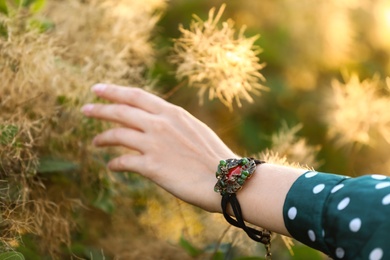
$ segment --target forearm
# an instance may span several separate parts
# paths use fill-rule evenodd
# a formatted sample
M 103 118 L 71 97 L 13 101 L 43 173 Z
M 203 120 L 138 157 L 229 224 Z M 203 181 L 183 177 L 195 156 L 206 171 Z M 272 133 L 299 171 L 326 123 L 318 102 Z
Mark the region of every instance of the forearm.
M 113 102 L 109 104 L 88 104 L 82 108 L 83 113 L 87 116 L 116 123 L 120 126 L 110 129 L 96 136 L 93 143 L 98 146 L 123 146 L 138 153 L 126 153 L 109 161 L 108 167 L 115 171 L 130 171 L 137 172 L 156 183 L 179 198 L 206 210 L 213 212 L 221 212 L 221 195 L 213 191 L 216 180 L 215 175 L 219 160 L 236 157 L 234 153 L 224 144 L 212 130 L 184 110 L 140 89 L 100 84 L 94 86 L 93 90 L 99 97 Z M 286 195 L 294 182 L 305 170 L 297 169 L 264 163 L 258 166 L 252 178 L 246 182 L 242 190 L 237 193 L 238 199 L 241 205 L 244 219 L 254 224 L 282 234 L 288 234 L 283 221 L 283 207 Z

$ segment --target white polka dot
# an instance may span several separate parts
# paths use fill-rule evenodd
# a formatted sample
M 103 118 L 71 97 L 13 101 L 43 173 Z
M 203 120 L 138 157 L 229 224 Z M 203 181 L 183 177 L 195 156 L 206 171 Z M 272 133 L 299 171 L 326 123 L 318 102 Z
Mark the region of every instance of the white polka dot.
M 383 250 L 380 248 L 374 248 L 376 249 L 372 250 L 369 256 L 369 260 L 378 260 L 382 259 L 383 255 Z
M 382 204 L 385 205 L 389 205 L 390 203 L 390 194 L 386 195 L 382 200 Z
M 343 185 L 345 184 L 339 184 L 335 186 L 334 187 L 331 191 L 331 193 L 335 193 L 336 192 L 345 186 Z
M 344 249 L 339 247 L 339 248 L 336 249 L 335 254 L 336 252 L 336 257 L 340 259 L 344 257 L 345 253 Z
M 297 214 L 297 210 L 296 207 L 291 207 L 288 211 L 288 217 L 290 220 L 294 220 Z
M 382 189 L 390 186 L 390 182 L 380 182 L 382 183 L 378 183 L 375 187 L 375 189 Z
M 340 202 L 337 207 L 338 210 L 342 210 L 347 207 L 350 201 L 350 199 L 351 198 L 347 197 L 342 200 Z
M 349 227 L 352 232 L 358 232 L 360 230 L 361 226 L 362 223 L 360 218 L 355 218 L 351 220 L 349 224 Z
M 316 238 L 315 234 L 313 230 L 309 230 L 308 233 L 309 238 L 313 243 L 316 239 Z
M 387 178 L 387 176 L 375 174 L 370 176 L 373 177 L 371 178 L 378 180 L 383 180 Z
M 316 194 L 320 193 L 325 187 L 325 185 L 323 184 L 320 184 L 316 185 L 313 189 L 313 193 Z
M 304 175 L 306 176 L 304 177 L 309 178 L 313 177 L 318 174 L 318 172 L 312 171 L 314 172 L 309 172 Z

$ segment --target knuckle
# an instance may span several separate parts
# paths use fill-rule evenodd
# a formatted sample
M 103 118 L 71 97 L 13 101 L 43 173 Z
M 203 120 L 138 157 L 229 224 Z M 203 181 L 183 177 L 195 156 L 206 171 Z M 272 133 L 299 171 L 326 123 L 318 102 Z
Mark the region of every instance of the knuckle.
M 135 99 L 139 99 L 140 98 L 144 95 L 144 91 L 142 89 L 138 88 L 133 88 L 129 89 L 129 98 Z
M 122 104 L 112 104 L 107 110 L 105 113 L 105 118 L 120 124 L 123 125 L 128 125 L 135 121 L 133 121 L 134 116 L 134 112 L 128 105 Z
M 182 121 L 187 119 L 189 115 L 189 114 L 184 108 L 174 105 L 173 105 L 171 109 L 172 119 L 177 120 L 175 121 L 179 120 Z
M 112 165 L 115 169 L 122 170 L 126 169 L 126 164 L 127 166 L 126 159 L 126 158 L 122 156 L 117 158 L 113 161 L 113 165 Z
M 165 110 L 169 115 L 175 115 L 173 116 L 183 113 L 183 108 L 173 104 L 169 103 L 167 103 L 167 106 Z
M 188 117 L 189 113 L 183 108 L 181 107 L 177 107 L 176 110 L 177 117 L 181 118 L 179 119 L 184 119 Z
M 160 170 L 161 172 L 162 167 L 161 162 L 159 159 L 160 158 L 155 158 L 155 156 L 148 156 L 144 158 L 144 164 L 145 162 L 144 168 L 146 172 L 147 172 L 149 176 L 148 177 L 153 179 L 155 175 L 157 175 Z
M 113 140 L 117 142 L 119 140 L 120 140 L 121 135 L 122 137 L 121 129 L 113 129 L 109 130 L 111 131 L 111 136 Z
M 113 110 L 113 115 L 114 115 L 118 118 L 116 119 L 121 119 L 126 118 L 126 116 L 128 113 L 128 106 L 126 105 L 121 104 L 117 104 L 115 105 L 111 105 L 115 107 L 113 108 L 116 108 L 114 112 Z
M 160 117 L 156 118 L 150 122 L 152 129 L 156 132 L 162 132 L 168 129 L 169 127 L 169 123 L 163 118 Z

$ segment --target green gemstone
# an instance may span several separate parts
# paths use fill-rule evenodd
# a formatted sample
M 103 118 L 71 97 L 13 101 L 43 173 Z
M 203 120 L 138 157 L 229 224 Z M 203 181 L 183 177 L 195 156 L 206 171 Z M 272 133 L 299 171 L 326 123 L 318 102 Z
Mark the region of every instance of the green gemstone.
M 241 172 L 241 176 L 243 176 L 247 177 L 251 174 L 247 171 L 245 170 Z
M 214 191 L 218 193 L 219 191 L 220 193 L 220 189 L 218 185 L 215 185 L 214 190 Z
M 236 181 L 241 185 L 243 185 L 245 181 L 245 179 L 240 178 Z
M 243 175 L 243 173 L 240 177 L 241 179 L 246 180 L 248 176 L 247 175 Z
M 241 165 L 245 165 L 249 163 L 249 160 L 246 158 L 242 158 L 241 161 Z
M 224 160 L 220 160 L 219 165 L 222 166 L 226 166 L 227 162 Z

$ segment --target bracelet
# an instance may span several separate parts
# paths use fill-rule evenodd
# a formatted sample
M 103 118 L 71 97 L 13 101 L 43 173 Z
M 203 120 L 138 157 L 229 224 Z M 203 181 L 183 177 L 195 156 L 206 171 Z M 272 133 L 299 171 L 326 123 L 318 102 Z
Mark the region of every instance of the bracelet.
M 271 232 L 265 229 L 261 231 L 255 229 L 247 226 L 244 221 L 240 205 L 235 193 L 242 189 L 243 184 L 255 173 L 256 166 L 266 162 L 249 158 L 243 158 L 241 159 L 233 159 L 221 160 L 216 173 L 217 183 L 215 184 L 214 191 L 220 193 L 222 197 L 221 204 L 223 214 L 226 220 L 232 225 L 243 229 L 251 239 L 264 244 L 266 248 L 266 258 L 271 257 L 270 246 L 271 248 Z M 227 212 L 227 208 L 229 203 L 231 204 L 235 218 L 232 218 Z

